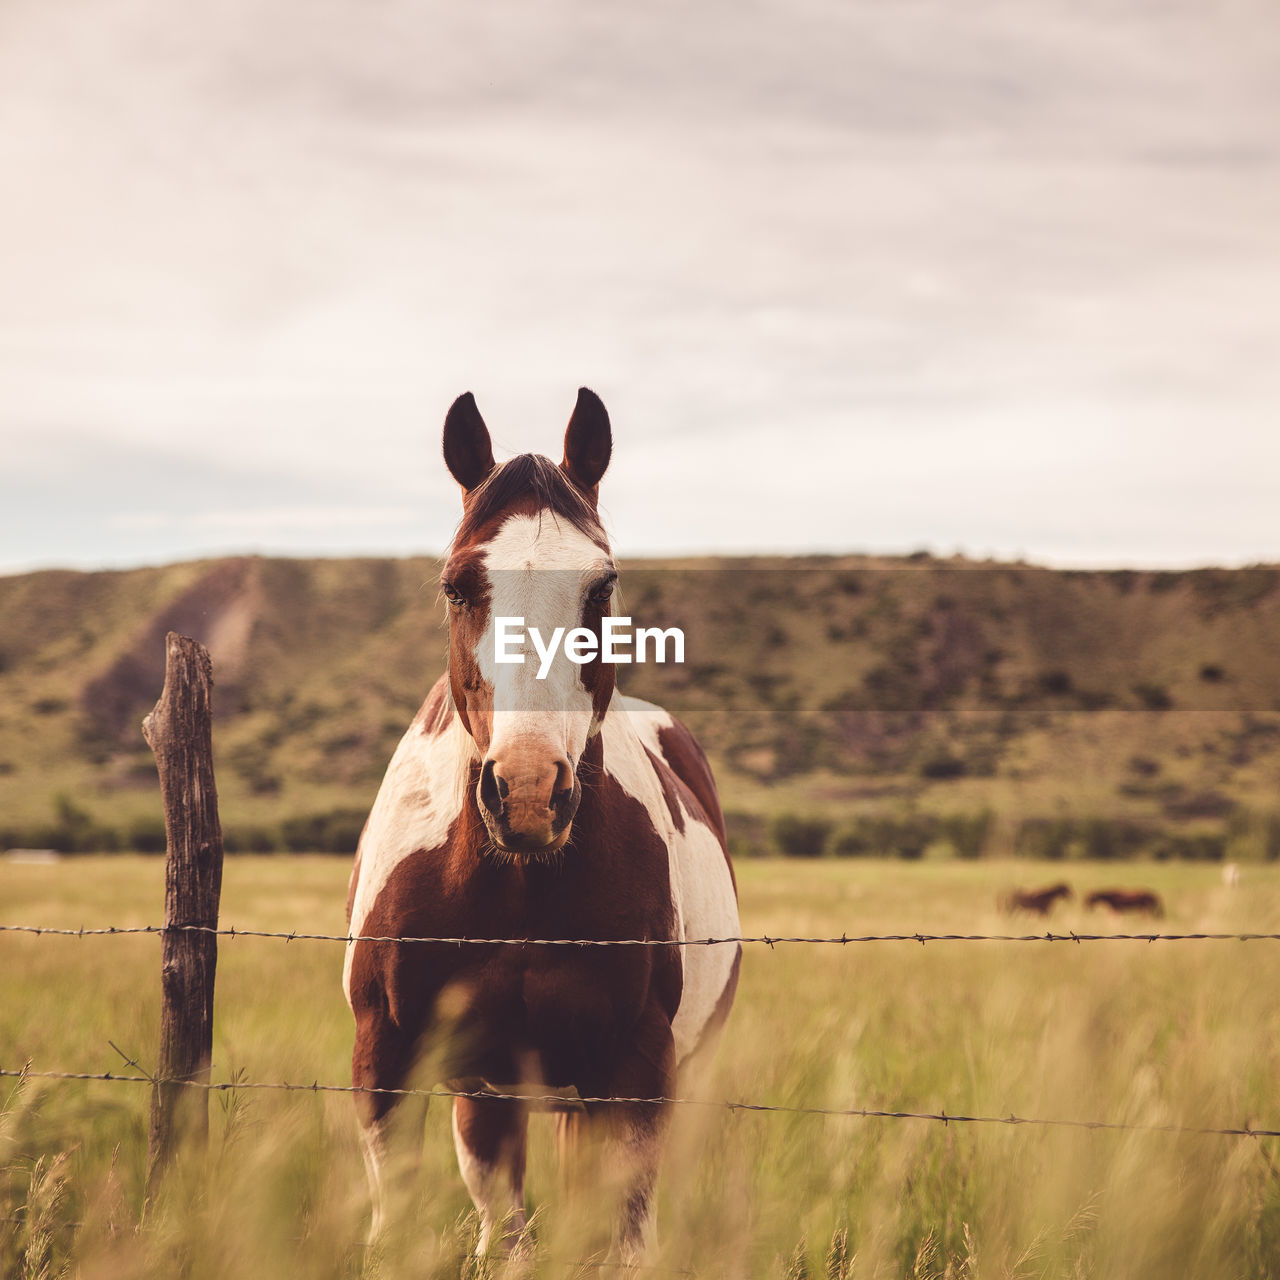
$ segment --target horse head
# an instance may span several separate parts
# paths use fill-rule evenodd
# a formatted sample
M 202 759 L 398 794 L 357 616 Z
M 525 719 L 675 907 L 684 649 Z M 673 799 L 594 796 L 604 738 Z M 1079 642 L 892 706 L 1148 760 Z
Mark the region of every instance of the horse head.
M 486 426 L 470 392 L 456 400 L 444 421 L 444 461 L 462 489 L 463 516 L 443 567 L 441 585 L 449 610 L 449 683 L 458 717 L 475 744 L 480 763 L 475 799 L 496 851 L 505 857 L 534 858 L 552 856 L 568 842 L 581 796 L 580 765 L 599 729 L 614 692 L 614 665 L 601 660 L 602 619 L 608 616 L 617 573 L 597 508 L 598 483 L 609 463 L 612 442 L 608 414 L 597 395 L 583 387 L 568 425 L 560 464 L 539 455 L 523 454 L 497 465 Z M 521 619 L 526 634 L 555 639 L 573 654 L 574 633 L 595 637 L 594 657 L 571 661 L 561 651 L 543 660 L 542 653 L 513 654 L 510 644 L 500 644 L 499 620 Z

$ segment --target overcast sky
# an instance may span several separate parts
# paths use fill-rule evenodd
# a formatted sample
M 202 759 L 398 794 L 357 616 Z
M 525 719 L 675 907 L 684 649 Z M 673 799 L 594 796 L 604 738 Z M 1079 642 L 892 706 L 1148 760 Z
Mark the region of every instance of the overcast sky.
M 458 495 L 439 458 L 439 426 L 453 397 L 472 389 L 502 450 L 558 453 L 578 384 L 592 385 L 612 411 L 617 449 L 601 497 L 620 552 L 954 549 L 1059 564 L 1183 565 L 1280 559 L 1280 10 L 1272 0 L 758 0 L 609 5 L 593 0 L 429 5 L 391 0 L 226 0 L 192 7 L 164 0 L 5 0 L 0 15 L 0 568 L 130 565 L 245 550 L 307 554 L 439 552 L 457 519 Z

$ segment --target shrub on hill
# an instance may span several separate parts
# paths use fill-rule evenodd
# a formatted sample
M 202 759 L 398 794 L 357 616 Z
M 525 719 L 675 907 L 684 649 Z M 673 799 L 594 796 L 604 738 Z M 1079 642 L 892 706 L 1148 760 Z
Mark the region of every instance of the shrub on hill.
M 821 818 L 808 818 L 788 813 L 777 816 L 770 827 L 773 841 L 779 852 L 788 857 L 822 857 L 826 850 L 826 846 L 831 834 L 832 824 Z

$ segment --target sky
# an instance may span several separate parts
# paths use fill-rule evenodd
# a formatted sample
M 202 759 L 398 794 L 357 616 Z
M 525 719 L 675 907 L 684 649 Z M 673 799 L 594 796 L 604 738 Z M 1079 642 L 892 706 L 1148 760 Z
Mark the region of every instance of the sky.
M 196 7 L 152 0 L 5 0 L 0 26 L 0 572 L 138 565 L 241 552 L 300 555 L 439 553 L 459 517 L 459 493 L 440 461 L 440 424 L 452 399 L 473 390 L 502 456 L 531 449 L 557 458 L 578 385 L 592 386 L 611 410 L 616 445 L 600 501 L 620 554 L 773 551 L 955 552 L 1060 565 L 1176 566 L 1280 561 L 1280 9 L 1270 0 L 739 0 L 434 4 L 401 0 L 226 0 Z

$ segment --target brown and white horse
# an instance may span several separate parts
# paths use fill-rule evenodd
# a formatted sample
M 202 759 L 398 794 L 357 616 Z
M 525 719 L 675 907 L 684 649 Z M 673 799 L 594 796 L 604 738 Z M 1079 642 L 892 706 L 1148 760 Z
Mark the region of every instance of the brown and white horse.
M 1126 912 L 1150 915 L 1162 919 L 1165 913 L 1163 903 L 1158 894 L 1146 889 L 1125 889 L 1107 889 L 1091 892 L 1085 899 L 1085 907 L 1089 909 L 1105 906 L 1118 913 Z
M 463 516 L 441 574 L 450 627 L 449 671 L 435 684 L 392 758 L 359 844 L 347 907 L 352 936 L 505 939 L 673 939 L 738 935 L 736 892 L 715 785 L 706 758 L 688 730 L 660 708 L 617 693 L 614 666 L 595 659 L 576 666 L 560 652 L 543 680 L 534 654 L 523 665 L 495 662 L 495 618 L 520 617 L 549 637 L 557 627 L 601 630 L 618 574 L 597 511 L 597 487 L 612 454 L 611 426 L 602 402 L 584 387 L 568 425 L 561 464 L 528 453 L 495 465 L 489 435 L 470 393 L 454 402 L 444 426 L 444 460 L 463 490 Z M 348 945 L 344 981 L 356 1025 L 352 1081 L 367 1090 L 401 1090 L 418 1062 L 430 1060 L 437 1080 L 468 1078 L 508 1093 L 512 1088 L 574 1090 L 584 1099 L 673 1097 L 681 1068 L 714 1045 L 735 993 L 740 955 L 738 945 L 586 947 L 434 944 L 360 940 Z M 507 1099 L 456 1098 L 452 1122 L 459 1166 L 481 1220 L 479 1250 L 513 1247 L 523 1229 L 527 1106 Z M 626 1262 L 638 1258 L 651 1231 L 655 1182 L 669 1116 L 660 1103 L 612 1102 L 586 1105 L 585 1122 L 620 1184 L 613 1250 Z M 420 1148 L 422 1129 L 404 1121 L 410 1104 L 392 1093 L 356 1094 L 363 1150 L 374 1196 L 374 1234 L 385 1223 L 397 1144 Z

